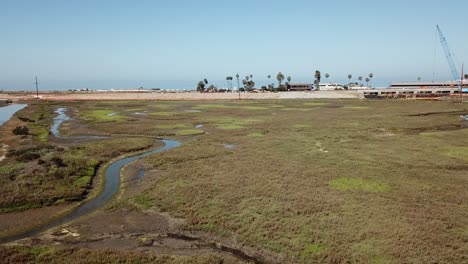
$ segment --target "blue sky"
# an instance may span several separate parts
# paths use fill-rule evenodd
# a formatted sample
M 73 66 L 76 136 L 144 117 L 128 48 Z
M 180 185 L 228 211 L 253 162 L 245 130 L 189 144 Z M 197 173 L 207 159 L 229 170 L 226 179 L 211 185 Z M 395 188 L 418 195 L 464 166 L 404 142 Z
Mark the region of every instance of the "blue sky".
M 318 69 L 331 75 L 330 81 L 345 82 L 349 73 L 356 77 L 374 73 L 374 83 L 385 87 L 390 81 L 413 80 L 420 76 L 424 80 L 432 80 L 434 71 L 438 80 L 450 79 L 450 72 L 435 31 L 435 24 L 440 25 L 459 63 L 468 62 L 468 41 L 466 13 L 468 9 L 468 1 L 325 1 L 257 1 L 253 0 L 223 1 L 201 0 L 155 1 L 50 1 L 0 0 L 0 89 L 32 89 L 34 76 L 38 74 L 42 89 L 103 88 L 151 87 L 172 88 L 194 88 L 198 80 L 205 78 L 218 85 L 224 85 L 226 76 L 253 74 L 258 85 L 265 84 L 268 74 L 275 76 L 280 71 L 298 81 L 312 81 L 314 71 Z

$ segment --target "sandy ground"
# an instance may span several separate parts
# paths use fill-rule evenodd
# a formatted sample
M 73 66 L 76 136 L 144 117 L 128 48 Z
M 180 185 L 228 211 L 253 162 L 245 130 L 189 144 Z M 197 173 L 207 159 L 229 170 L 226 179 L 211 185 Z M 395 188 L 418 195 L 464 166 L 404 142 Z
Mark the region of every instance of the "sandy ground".
M 306 91 L 302 92 L 279 92 L 275 93 L 271 92 L 259 93 L 202 93 L 195 92 L 173 93 L 156 92 L 152 93 L 106 92 L 76 92 L 48 93 L 40 94 L 38 98 L 45 100 L 70 101 L 73 100 L 236 100 L 240 99 L 245 100 L 270 99 L 270 100 L 281 99 L 321 99 L 332 98 L 336 99 L 363 98 L 363 93 L 358 91 Z M 31 93 L 1 93 L 0 98 L 14 100 L 14 101 L 23 100 L 31 100 L 35 99 L 35 94 Z

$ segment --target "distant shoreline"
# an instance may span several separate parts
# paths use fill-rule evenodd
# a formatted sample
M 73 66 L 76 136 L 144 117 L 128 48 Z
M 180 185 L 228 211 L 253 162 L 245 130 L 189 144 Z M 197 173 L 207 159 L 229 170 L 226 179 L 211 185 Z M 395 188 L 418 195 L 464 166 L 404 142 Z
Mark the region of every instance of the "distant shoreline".
M 38 99 L 52 101 L 69 101 L 104 100 L 108 101 L 117 100 L 240 100 L 251 100 L 268 99 L 272 100 L 281 99 L 350 99 L 363 98 L 363 93 L 359 91 L 314 91 L 280 92 L 238 93 L 234 92 L 224 93 L 211 93 L 167 91 L 143 92 L 98 92 L 94 91 L 82 92 L 74 92 L 64 91 L 62 92 L 40 92 Z M 35 92 L 4 92 L 0 94 L 0 98 L 5 99 L 9 99 L 15 101 L 22 101 L 37 100 Z

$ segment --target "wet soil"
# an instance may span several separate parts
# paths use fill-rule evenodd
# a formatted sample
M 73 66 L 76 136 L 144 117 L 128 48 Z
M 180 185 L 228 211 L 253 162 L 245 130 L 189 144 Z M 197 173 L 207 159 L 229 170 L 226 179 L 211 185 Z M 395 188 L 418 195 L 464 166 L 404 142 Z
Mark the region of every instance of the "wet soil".
M 397 129 L 393 129 L 393 132 L 399 133 L 398 132 L 406 134 L 418 134 L 426 132 L 436 132 L 453 131 L 457 130 L 466 129 L 468 128 L 468 123 L 467 125 L 465 121 L 460 124 L 450 124 L 435 126 L 426 127 L 410 128 Z
M 427 112 L 425 113 L 411 114 L 407 116 L 416 117 L 425 116 L 442 115 L 466 115 L 468 114 L 468 110 L 466 109 L 462 110 L 453 111 L 439 112 Z
M 37 238 L 23 240 L 21 244 L 30 245 L 61 245 L 73 247 L 82 247 L 94 249 L 139 250 L 160 254 L 190 256 L 210 253 L 229 258 L 233 257 L 247 263 L 277 263 L 292 262 L 284 257 L 275 255 L 270 252 L 262 251 L 242 245 L 232 241 L 199 231 L 188 231 L 183 228 L 185 223 L 184 219 L 175 218 L 166 213 L 162 213 L 154 210 L 140 211 L 121 208 L 114 210 L 105 208 L 95 212 L 76 221 L 57 228 L 52 229 Z M 145 177 L 139 177 L 140 171 L 146 166 L 141 160 L 126 166 L 122 180 L 122 188 L 117 200 L 123 200 L 143 192 L 158 179 L 158 170 L 145 171 Z
M 25 228 L 30 228 L 34 225 L 40 225 L 45 223 L 49 221 L 53 218 L 58 216 L 66 212 L 69 207 L 66 205 L 60 205 L 56 206 L 52 206 L 41 208 L 27 210 L 25 211 L 0 214 L 0 237 L 20 232 L 25 230 Z

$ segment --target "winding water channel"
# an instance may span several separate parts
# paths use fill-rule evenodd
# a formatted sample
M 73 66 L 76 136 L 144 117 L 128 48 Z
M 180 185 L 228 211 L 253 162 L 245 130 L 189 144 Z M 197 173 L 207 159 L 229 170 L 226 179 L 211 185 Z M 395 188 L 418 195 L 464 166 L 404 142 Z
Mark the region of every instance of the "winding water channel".
M 36 235 L 53 227 L 61 225 L 76 219 L 93 211 L 103 206 L 119 191 L 120 185 L 120 172 L 123 167 L 139 159 L 177 147 L 181 145 L 180 142 L 173 140 L 161 140 L 165 145 L 159 148 L 150 150 L 136 155 L 120 159 L 111 163 L 105 170 L 105 180 L 102 192 L 98 196 L 87 201 L 66 215 L 53 220 L 50 222 L 34 229 L 8 237 L 0 239 L 2 243 L 10 242 Z M 60 137 L 60 134 L 58 130 L 61 123 L 71 119 L 65 113 L 66 108 L 60 108 L 57 112 L 60 116 L 60 118 L 55 118 L 51 131 L 53 134 Z

